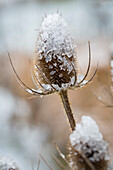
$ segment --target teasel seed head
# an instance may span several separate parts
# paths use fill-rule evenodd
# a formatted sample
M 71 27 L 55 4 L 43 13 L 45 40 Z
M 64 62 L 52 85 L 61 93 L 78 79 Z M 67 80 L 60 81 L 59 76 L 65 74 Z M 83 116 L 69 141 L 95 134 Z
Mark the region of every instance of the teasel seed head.
M 78 74 L 77 68 L 76 57 L 75 49 L 76 45 L 75 46 L 73 40 L 71 37 L 69 32 L 68 27 L 62 16 L 57 13 L 53 13 L 55 14 L 50 14 L 45 17 L 41 25 L 36 45 L 36 55 L 34 59 L 33 58 L 32 69 L 32 75 L 33 81 L 37 89 L 35 89 L 31 88 L 24 83 L 18 75 L 16 71 L 12 62 L 10 54 L 8 53 L 10 63 L 16 76 L 17 81 L 20 86 L 27 92 L 30 94 L 35 95 L 47 95 L 57 91 L 58 92 L 66 91 L 69 89 L 73 89 L 87 85 L 92 80 L 95 75 L 97 71 L 97 67 L 91 78 L 87 81 L 85 80 L 88 74 L 90 69 L 91 59 L 91 55 L 90 42 L 88 42 L 89 50 L 89 61 L 87 69 L 85 75 Z
M 82 169 L 87 170 L 107 170 L 109 157 L 108 154 L 108 143 L 104 140 L 102 135 L 100 132 L 98 127 L 96 123 L 91 117 L 87 116 L 83 116 L 80 123 L 77 123 L 76 126 L 75 130 L 70 136 L 70 141 L 68 147 L 68 154 L 69 164 L 72 169 L 76 169 L 78 170 Z
M 19 168 L 14 160 L 10 158 L 4 156 L 0 156 L 0 170 L 19 170 Z
M 68 118 L 70 126 L 72 131 L 75 129 L 76 124 L 70 105 L 68 98 L 67 90 L 85 86 L 87 84 L 92 80 L 95 75 L 97 71 L 97 67 L 92 77 L 87 81 L 85 80 L 90 70 L 91 56 L 90 42 L 88 42 L 89 50 L 89 61 L 88 65 L 87 70 L 84 76 L 79 74 L 77 74 L 75 47 L 74 43 L 70 35 L 67 24 L 66 23 L 62 17 L 57 13 L 53 13 L 55 14 L 50 14 L 45 17 L 44 20 L 41 25 L 38 38 L 36 45 L 36 56 L 34 60 L 33 59 L 32 70 L 32 74 L 33 82 L 34 82 L 37 89 L 34 89 L 29 87 L 21 80 L 16 71 L 13 65 L 9 52 L 8 53 L 9 59 L 12 67 L 17 79 L 17 81 L 22 88 L 27 92 L 33 95 L 46 95 L 51 94 L 55 92 L 58 92 L 60 96 Z
M 52 87 L 56 89 L 58 91 L 69 88 L 71 86 L 73 86 L 75 81 L 76 81 L 77 69 L 75 64 L 76 56 L 75 51 L 75 47 L 72 39 L 68 30 L 68 26 L 64 20 L 58 13 L 54 13 L 54 14 L 47 15 L 47 16 L 42 23 L 36 45 L 36 55 L 33 66 L 34 76 L 35 74 L 35 81 L 37 76 L 42 86 L 47 90 L 51 90 Z M 75 68 L 76 72 L 73 70 L 73 66 Z M 46 77 L 47 79 L 44 78 Z

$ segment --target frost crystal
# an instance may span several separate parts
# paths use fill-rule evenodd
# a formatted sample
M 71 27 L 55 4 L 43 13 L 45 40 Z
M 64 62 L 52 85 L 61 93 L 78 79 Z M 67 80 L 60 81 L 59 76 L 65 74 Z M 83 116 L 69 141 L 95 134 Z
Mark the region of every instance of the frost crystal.
M 51 86 L 48 84 L 42 84 L 43 87 L 47 90 L 51 90 Z
M 11 159 L 6 157 L 0 156 L 0 170 L 19 170 L 19 169 L 15 162 L 13 162 L 15 161 Z
M 80 74 L 79 75 L 78 73 L 77 78 L 76 84 L 80 82 L 84 77 L 84 75 Z M 85 80 L 81 83 L 81 87 L 85 85 L 88 81 Z
M 75 151 L 82 153 L 84 153 L 84 155 L 88 156 L 88 159 L 92 162 L 97 162 L 101 160 L 109 160 L 108 151 L 108 144 L 103 138 L 102 134 L 100 132 L 98 127 L 96 123 L 91 117 L 87 116 L 83 116 L 80 123 L 77 124 L 76 127 L 75 131 L 70 135 L 70 142 L 73 147 L 74 147 Z

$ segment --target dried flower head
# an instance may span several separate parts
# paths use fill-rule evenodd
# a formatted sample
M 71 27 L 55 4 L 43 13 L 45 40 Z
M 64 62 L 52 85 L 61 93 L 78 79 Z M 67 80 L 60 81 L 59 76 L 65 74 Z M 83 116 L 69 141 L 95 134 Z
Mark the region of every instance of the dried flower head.
M 34 62 L 33 67 L 34 65 L 34 69 L 33 69 L 35 77 L 37 77 L 40 81 L 45 90 L 53 90 L 58 91 L 69 88 L 69 87 L 73 86 L 76 81 L 77 71 L 75 64 L 76 55 L 75 53 L 73 41 L 69 33 L 67 25 L 63 18 L 58 14 L 56 12 L 55 14 L 49 15 L 44 20 L 41 26 L 37 43 L 36 50 L 37 55 Z
M 80 123 L 77 123 L 76 126 L 75 130 L 70 136 L 70 143 L 68 148 L 68 152 L 69 164 L 73 169 L 78 169 L 78 170 L 82 169 L 87 170 L 106 170 L 107 168 L 107 164 L 109 159 L 108 152 L 108 143 L 104 140 L 102 135 L 100 132 L 98 127 L 96 123 L 91 117 L 87 116 L 83 116 Z
M 4 156 L 0 156 L 0 170 L 19 170 L 19 168 L 15 162 L 14 160 Z
M 10 55 L 8 53 L 11 65 L 12 65 L 13 70 L 16 74 L 17 80 L 21 87 L 27 92 L 33 95 L 47 95 L 52 93 L 57 92 L 60 94 L 67 115 L 71 126 L 71 129 L 74 130 L 75 126 L 75 122 L 70 106 L 68 99 L 67 92 L 68 89 L 72 89 L 85 86 L 87 84 L 92 80 L 96 73 L 97 69 L 95 71 L 93 75 L 89 81 L 85 81 L 86 78 L 88 74 L 90 68 L 91 56 L 90 43 L 88 43 L 89 45 L 89 62 L 87 70 L 85 76 L 80 76 L 82 75 L 77 74 L 77 70 L 76 57 L 74 46 L 75 47 L 72 39 L 68 30 L 68 26 L 64 20 L 58 13 L 54 13 L 54 14 L 47 15 L 41 25 L 41 26 L 38 38 L 36 45 L 36 56 L 34 60 L 33 59 L 32 76 L 33 80 L 36 86 L 37 90 L 28 87 L 19 77 L 16 72 L 12 63 Z

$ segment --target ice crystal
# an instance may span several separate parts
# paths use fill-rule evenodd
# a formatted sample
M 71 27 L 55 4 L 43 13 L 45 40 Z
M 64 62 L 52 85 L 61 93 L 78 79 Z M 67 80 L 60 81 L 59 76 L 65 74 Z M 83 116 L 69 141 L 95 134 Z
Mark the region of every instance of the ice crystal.
M 47 90 L 51 90 L 51 86 L 48 84 L 42 84 L 43 87 Z
M 78 83 L 83 79 L 84 75 L 82 74 L 78 74 L 77 77 L 77 82 L 75 83 Z M 83 86 L 89 81 L 85 80 L 84 80 L 81 85 L 82 86 Z

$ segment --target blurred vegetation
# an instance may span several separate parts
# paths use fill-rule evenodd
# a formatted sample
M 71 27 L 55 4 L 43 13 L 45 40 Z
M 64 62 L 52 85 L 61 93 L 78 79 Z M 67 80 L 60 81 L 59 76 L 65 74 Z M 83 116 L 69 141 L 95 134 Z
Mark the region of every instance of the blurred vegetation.
M 34 88 L 31 76 L 30 69 L 29 59 L 31 60 L 36 54 L 34 53 L 35 43 L 37 39 L 39 28 L 45 13 L 57 12 L 57 8 L 68 24 L 73 37 L 77 46 L 78 67 L 82 73 L 85 73 L 88 61 L 88 50 L 87 41 L 91 40 L 92 60 L 91 71 L 89 75 L 89 79 L 96 66 L 97 62 L 99 62 L 99 66 L 97 74 L 93 82 L 81 90 L 70 91 L 69 96 L 73 111 L 78 121 L 79 121 L 82 115 L 90 115 L 95 119 L 99 126 L 101 131 L 110 144 L 111 161 L 112 159 L 113 140 L 112 138 L 113 134 L 112 130 L 113 126 L 112 120 L 113 120 L 113 108 L 105 108 L 96 98 L 93 91 L 97 92 L 100 96 L 104 94 L 104 98 L 107 98 L 108 102 L 110 100 L 107 95 L 103 93 L 102 87 L 105 86 L 110 90 L 110 68 L 109 64 L 110 56 L 110 50 L 113 39 L 113 1 L 102 0 L 93 2 L 91 0 L 87 1 L 67 0 L 49 1 L 45 0 L 35 1 L 26 0 L 26 1 L 1 0 L 0 3 L 0 121 L 0 154 L 12 157 L 22 169 L 31 169 L 31 161 L 37 167 L 38 154 L 41 153 L 50 164 L 54 167 L 57 166 L 51 158 L 51 153 L 56 155 L 56 150 L 52 143 L 54 141 L 58 144 L 63 152 L 64 154 L 66 151 L 66 144 L 68 140 L 69 130 L 62 105 L 58 96 L 56 94 L 41 98 L 40 97 L 29 99 L 30 96 L 23 91 L 18 85 L 16 81 L 8 59 L 7 50 L 10 52 L 13 62 L 18 74 L 27 85 Z M 41 163 L 41 169 L 45 169 L 47 168 L 44 163 Z

